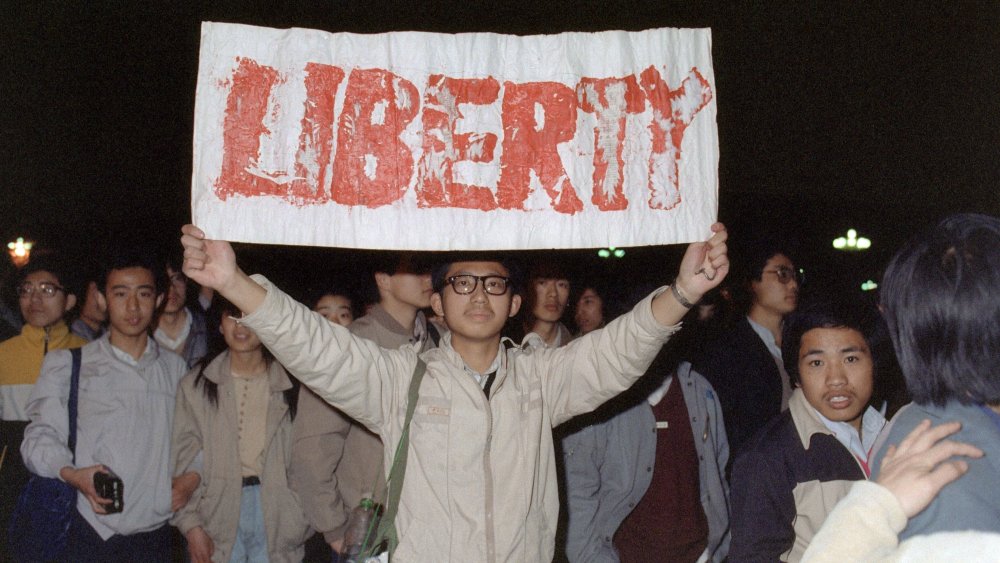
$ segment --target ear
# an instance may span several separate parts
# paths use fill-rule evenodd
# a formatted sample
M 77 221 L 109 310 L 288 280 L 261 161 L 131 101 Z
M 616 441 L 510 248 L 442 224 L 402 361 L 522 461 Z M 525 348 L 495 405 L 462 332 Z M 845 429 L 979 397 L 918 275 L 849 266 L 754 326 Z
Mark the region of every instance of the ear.
M 391 276 L 384 272 L 376 272 L 374 275 L 375 282 L 378 289 L 382 291 L 387 291 L 390 289 L 391 281 Z
M 515 295 L 512 297 L 510 311 L 507 317 L 511 318 L 515 316 L 519 312 L 521 305 L 522 301 L 520 295 Z
M 66 298 L 66 302 L 64 310 L 64 313 L 69 311 L 76 305 L 77 299 L 75 295 L 69 294 Z
M 108 307 L 108 303 L 105 294 L 102 292 L 97 292 L 96 296 L 98 305 L 101 310 L 107 311 Z
M 431 295 L 431 307 L 435 315 L 439 316 L 443 318 L 444 316 L 443 306 L 441 294 L 438 292 L 436 292 Z

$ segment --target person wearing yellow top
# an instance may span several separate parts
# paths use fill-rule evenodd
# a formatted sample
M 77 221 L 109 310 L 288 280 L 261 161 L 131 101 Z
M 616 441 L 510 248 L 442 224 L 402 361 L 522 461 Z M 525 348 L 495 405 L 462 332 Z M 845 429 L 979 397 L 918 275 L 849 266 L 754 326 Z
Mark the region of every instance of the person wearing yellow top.
M 0 524 L 7 530 L 9 516 L 20 493 L 29 477 L 21 459 L 19 450 L 27 422 L 26 404 L 39 374 L 44 356 L 49 350 L 81 347 L 87 341 L 70 332 L 64 320 L 65 314 L 75 306 L 77 298 L 66 282 L 66 273 L 53 256 L 46 259 L 34 258 L 19 274 L 19 280 L 16 287 L 21 313 L 25 321 L 20 334 L 0 343 L 0 460 Z M 0 553 L 0 560 L 6 554 Z

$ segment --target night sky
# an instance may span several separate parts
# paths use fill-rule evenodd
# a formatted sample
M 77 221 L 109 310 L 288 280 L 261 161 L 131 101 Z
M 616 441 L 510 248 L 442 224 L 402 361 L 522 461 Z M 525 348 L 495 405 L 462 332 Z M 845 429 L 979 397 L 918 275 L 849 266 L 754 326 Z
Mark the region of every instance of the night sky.
M 176 244 L 179 225 L 189 221 L 193 111 L 200 25 L 202 20 L 367 33 L 406 30 L 527 34 L 663 27 L 712 27 L 720 144 L 720 214 L 738 240 L 775 232 L 798 239 L 804 266 L 823 277 L 846 269 L 875 272 L 910 234 L 952 211 L 1000 212 L 1000 2 L 905 2 L 823 3 L 623 1 L 595 2 L 534 1 L 498 2 L 224 2 L 72 3 L 52 1 L 7 2 L 3 6 L 0 66 L 1 156 L 0 237 L 5 242 L 22 235 L 40 246 L 85 256 L 109 241 L 145 236 L 158 244 Z M 239 249 L 264 269 L 284 269 L 289 263 L 318 265 L 314 277 L 337 281 L 349 251 L 259 247 Z M 835 257 L 828 242 L 852 226 L 874 241 L 874 250 L 865 258 Z M 620 272 L 647 270 L 639 261 L 676 255 L 676 249 L 636 249 Z

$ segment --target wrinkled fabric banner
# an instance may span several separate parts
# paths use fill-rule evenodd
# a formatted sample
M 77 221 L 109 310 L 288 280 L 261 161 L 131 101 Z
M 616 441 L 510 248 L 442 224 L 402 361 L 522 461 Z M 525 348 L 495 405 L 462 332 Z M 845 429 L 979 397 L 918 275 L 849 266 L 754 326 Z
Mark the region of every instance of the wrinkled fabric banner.
M 196 103 L 192 192 L 193 220 L 212 237 L 245 242 L 383 249 L 441 250 L 621 247 L 689 242 L 706 238 L 718 208 L 718 140 L 710 29 L 664 29 L 529 36 L 405 32 L 365 35 L 298 29 L 283 30 L 207 22 L 203 24 Z

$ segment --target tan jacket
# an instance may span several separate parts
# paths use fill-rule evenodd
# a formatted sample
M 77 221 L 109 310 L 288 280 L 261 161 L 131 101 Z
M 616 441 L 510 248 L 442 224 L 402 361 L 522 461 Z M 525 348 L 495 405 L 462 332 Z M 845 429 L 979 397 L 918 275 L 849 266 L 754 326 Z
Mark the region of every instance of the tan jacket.
M 396 524 L 400 540 L 393 563 L 421 561 L 532 562 L 552 561 L 558 507 L 552 426 L 592 409 L 638 380 L 675 327 L 662 327 L 653 317 L 648 297 L 634 311 L 562 348 L 526 353 L 515 347 L 505 352 L 488 400 L 445 335 L 440 347 L 420 354 L 427 365 L 411 427 L 407 468 Z M 259 276 L 254 277 L 268 292 L 258 310 L 242 319 L 295 375 L 325 399 L 381 435 L 385 443 L 396 444 L 402 429 L 408 385 L 418 358 L 415 346 L 388 351 L 316 316 Z M 391 448 L 385 448 L 385 467 L 391 466 Z
M 172 517 L 171 522 L 183 533 L 197 526 L 203 527 L 214 543 L 213 561 L 229 562 L 239 522 L 242 487 L 241 465 L 239 457 L 237 407 L 227 351 L 206 366 L 205 378 L 218 385 L 218 403 L 216 407 L 208 401 L 202 386 L 195 386 L 197 366 L 183 378 L 178 389 L 172 436 L 172 457 L 175 476 L 188 470 L 200 452 L 204 455 L 201 468 L 201 483 L 187 504 Z M 267 407 L 266 438 L 262 461 L 261 500 L 270 562 L 300 562 L 304 554 L 304 543 L 311 531 L 302 511 L 298 496 L 288 487 L 286 473 L 291 457 L 291 419 L 282 391 L 291 388 L 291 381 L 279 363 L 273 361 L 268 372 L 270 393 Z
M 379 437 L 320 398 L 310 390 L 303 388 L 299 396 L 298 413 L 293 425 L 293 464 L 290 476 L 292 485 L 302 500 L 304 510 L 311 525 L 323 534 L 327 543 L 344 538 L 348 515 L 366 493 L 371 494 L 381 503 L 386 498 L 384 473 L 382 465 L 383 447 Z M 352 333 L 371 340 L 383 348 L 396 349 L 410 343 L 413 336 L 379 305 L 375 305 L 369 314 L 352 323 L 349 328 Z M 433 345 L 431 339 L 424 337 L 423 350 Z

